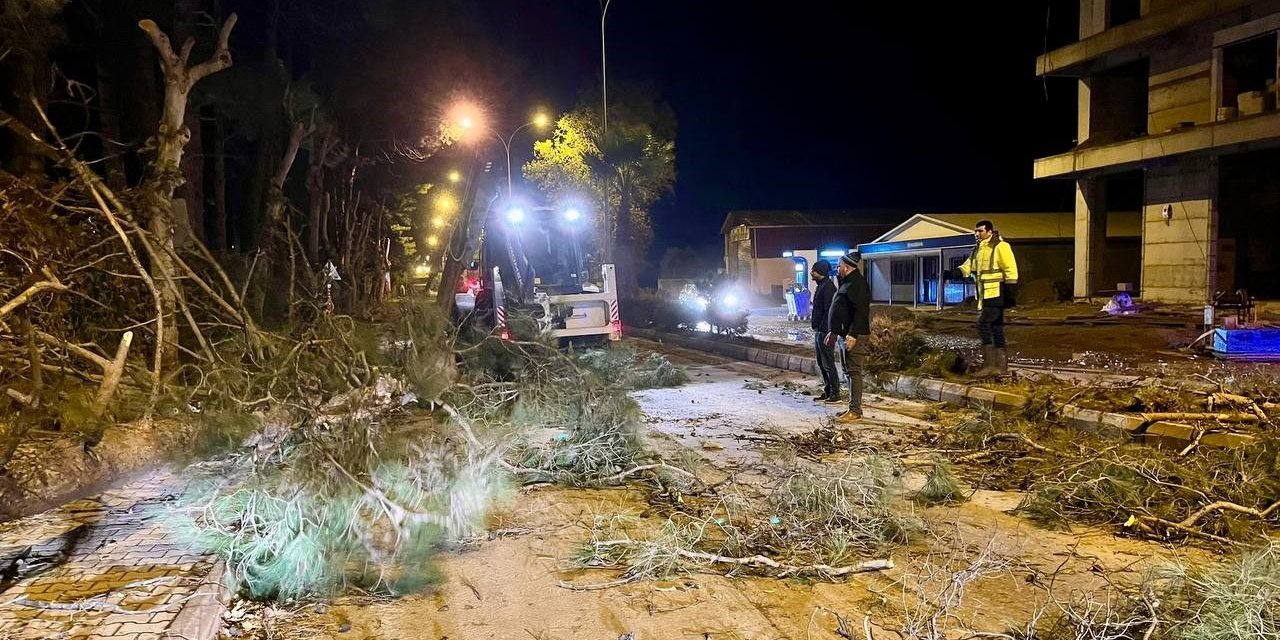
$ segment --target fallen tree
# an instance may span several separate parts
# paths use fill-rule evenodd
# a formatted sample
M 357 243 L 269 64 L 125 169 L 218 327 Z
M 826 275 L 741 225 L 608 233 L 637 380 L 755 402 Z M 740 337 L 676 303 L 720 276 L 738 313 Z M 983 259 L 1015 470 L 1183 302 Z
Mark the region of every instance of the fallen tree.
M 1259 434 L 1249 445 L 1236 448 L 1201 448 L 1192 455 L 1190 446 L 1166 447 L 1112 439 L 1045 422 L 992 413 L 962 418 L 952 426 L 942 444 L 952 446 L 951 459 L 978 467 L 965 474 L 979 487 L 1026 491 L 1027 495 L 1018 510 L 1035 520 L 1049 526 L 1064 527 L 1076 522 L 1111 525 L 1132 535 L 1163 540 L 1189 538 L 1234 546 L 1270 533 L 1280 522 L 1280 441 L 1272 434 Z

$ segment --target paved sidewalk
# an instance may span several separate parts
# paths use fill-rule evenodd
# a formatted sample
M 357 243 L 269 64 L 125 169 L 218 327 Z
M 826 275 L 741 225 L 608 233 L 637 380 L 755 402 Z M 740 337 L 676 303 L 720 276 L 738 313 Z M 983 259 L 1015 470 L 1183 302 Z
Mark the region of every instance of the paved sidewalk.
M 78 639 L 157 640 L 164 638 L 210 640 L 216 636 L 226 595 L 221 583 L 222 569 L 216 558 L 182 547 L 165 528 L 159 508 L 179 495 L 179 479 L 166 469 L 139 477 L 118 488 L 29 517 L 0 524 L 0 639 Z

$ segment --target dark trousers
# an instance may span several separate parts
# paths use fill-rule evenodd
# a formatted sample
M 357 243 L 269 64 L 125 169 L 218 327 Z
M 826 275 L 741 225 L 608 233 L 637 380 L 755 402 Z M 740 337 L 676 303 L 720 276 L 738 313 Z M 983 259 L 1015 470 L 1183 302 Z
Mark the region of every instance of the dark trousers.
M 823 383 L 824 395 L 829 398 L 838 397 L 840 391 L 841 383 L 835 364 L 834 353 L 834 346 L 829 347 L 824 342 L 827 334 L 815 331 L 815 345 L 817 366 L 821 375 Z
M 837 344 L 841 357 L 842 366 L 850 385 L 849 404 L 849 410 L 858 415 L 862 414 L 862 399 L 864 380 L 864 375 L 869 337 L 865 335 L 856 337 L 857 341 L 853 349 L 846 349 L 844 338 L 837 338 Z
M 979 316 L 977 326 L 980 339 L 984 346 L 994 346 L 1000 348 L 1006 348 L 1004 329 L 1004 308 L 1000 306 L 993 306 L 984 304 Z

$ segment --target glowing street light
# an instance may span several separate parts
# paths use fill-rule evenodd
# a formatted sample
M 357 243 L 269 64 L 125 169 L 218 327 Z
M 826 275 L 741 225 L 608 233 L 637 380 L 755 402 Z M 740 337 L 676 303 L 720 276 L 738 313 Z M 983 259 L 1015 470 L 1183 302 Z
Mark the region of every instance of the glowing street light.
M 473 103 L 464 100 L 456 103 L 450 107 L 445 117 L 446 131 L 453 138 L 468 142 L 475 140 L 476 134 L 484 130 L 482 111 Z
M 433 247 L 437 246 L 439 241 L 437 235 L 432 235 L 427 237 L 427 244 Z
M 514 207 L 507 211 L 506 216 L 508 222 L 514 225 L 519 225 L 525 220 L 525 214 L 524 210 L 518 207 Z
M 563 214 L 566 221 L 571 222 L 576 222 L 583 216 L 580 210 L 576 208 L 568 208 Z
M 431 221 L 432 226 L 438 228 L 443 227 L 445 223 L 445 219 L 441 216 L 437 216 L 433 217 Z
M 445 193 L 437 197 L 434 204 L 436 209 L 441 213 L 447 214 L 453 212 L 456 208 L 456 202 L 452 195 Z
M 508 185 L 508 201 L 512 200 L 513 190 L 513 183 L 510 148 L 514 137 L 522 130 L 531 126 L 541 129 L 550 124 L 550 119 L 547 114 L 540 112 L 534 114 L 531 120 L 519 126 L 504 138 L 498 133 L 488 130 L 479 116 L 479 111 L 473 104 L 463 102 L 455 105 L 450 111 L 449 121 L 457 124 L 460 128 L 457 137 L 469 141 L 474 141 L 476 133 L 488 133 L 502 143 L 506 153 Z M 450 180 L 454 179 L 450 174 Z
M 451 170 L 448 174 L 448 180 L 452 183 L 458 183 L 461 179 L 461 173 L 457 170 Z

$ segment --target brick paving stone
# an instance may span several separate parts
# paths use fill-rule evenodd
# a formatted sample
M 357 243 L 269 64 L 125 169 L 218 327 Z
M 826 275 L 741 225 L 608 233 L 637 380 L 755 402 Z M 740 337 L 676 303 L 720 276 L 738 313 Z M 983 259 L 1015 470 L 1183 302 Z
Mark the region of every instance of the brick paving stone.
M 126 623 L 119 628 L 118 634 L 124 634 L 135 633 L 142 634 L 146 633 L 161 634 L 168 628 L 168 621 L 155 623 Z
M 167 626 L 177 615 L 177 608 L 171 611 L 161 611 L 152 613 L 148 623 L 162 623 Z
M 93 631 L 94 636 L 114 636 L 119 630 L 123 623 L 110 623 L 97 626 Z
M 64 564 L 27 577 L 0 594 L 0 640 L 55 639 L 63 640 L 97 638 L 115 640 L 160 640 L 207 579 L 217 558 L 206 557 L 172 538 L 157 510 L 181 491 L 178 479 L 164 470 L 136 479 L 91 498 L 74 501 L 49 511 L 0 525 L 0 555 L 30 547 L 34 556 L 66 553 L 69 532 L 76 531 L 74 546 Z M 39 603 L 76 604 L 83 599 L 93 606 L 113 606 L 126 610 L 126 614 L 96 609 L 60 609 L 38 608 Z M 198 615 L 217 617 L 216 609 Z

